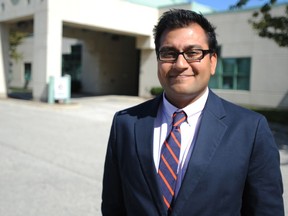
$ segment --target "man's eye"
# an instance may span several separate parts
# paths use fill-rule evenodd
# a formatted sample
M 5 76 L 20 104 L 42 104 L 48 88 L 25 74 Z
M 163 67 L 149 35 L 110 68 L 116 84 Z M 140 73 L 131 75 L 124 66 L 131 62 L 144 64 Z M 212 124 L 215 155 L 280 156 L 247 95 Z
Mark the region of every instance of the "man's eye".
M 168 58 L 175 58 L 177 54 L 174 52 L 163 52 L 162 55 L 163 57 Z
M 189 52 L 185 52 L 185 55 L 190 58 L 190 57 L 194 57 L 202 54 L 200 53 L 202 52 L 196 51 L 187 51 Z

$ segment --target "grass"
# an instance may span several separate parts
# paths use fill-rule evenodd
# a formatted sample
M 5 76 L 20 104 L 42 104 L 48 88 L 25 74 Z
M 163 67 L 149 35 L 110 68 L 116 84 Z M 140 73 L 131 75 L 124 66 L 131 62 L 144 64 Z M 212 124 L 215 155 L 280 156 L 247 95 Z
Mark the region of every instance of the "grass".
M 12 92 L 10 93 L 32 93 L 32 90 L 31 89 L 27 89 L 20 87 L 11 87 L 8 89 Z

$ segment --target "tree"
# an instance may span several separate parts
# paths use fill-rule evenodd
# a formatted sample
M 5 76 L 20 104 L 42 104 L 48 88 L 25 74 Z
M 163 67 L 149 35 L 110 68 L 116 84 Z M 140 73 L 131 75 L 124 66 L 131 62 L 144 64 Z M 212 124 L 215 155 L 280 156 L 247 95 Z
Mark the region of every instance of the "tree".
M 22 32 L 18 31 L 11 31 L 9 35 L 9 55 L 10 59 L 17 61 L 22 58 L 22 54 L 17 52 L 17 47 L 23 42 L 23 38 L 27 36 L 27 33 Z
M 21 44 L 22 44 L 23 40 L 28 34 L 20 31 L 12 30 L 11 30 L 9 34 L 9 71 L 8 83 L 10 83 L 13 78 L 12 77 L 12 68 L 13 64 L 12 60 L 16 61 L 16 62 L 22 58 L 22 53 L 20 53 L 17 51 L 17 47 Z
M 281 16 L 272 16 L 270 12 L 271 12 L 272 5 L 273 7 L 277 2 L 277 0 L 270 0 L 264 4 L 260 9 L 254 12 L 252 16 L 249 20 L 248 22 L 252 25 L 253 29 L 257 32 L 260 37 L 263 37 L 268 38 L 273 40 L 281 47 L 288 47 L 288 5 L 286 5 L 285 15 Z M 239 0 L 236 4 L 231 6 L 230 9 L 238 9 L 246 5 L 249 0 Z

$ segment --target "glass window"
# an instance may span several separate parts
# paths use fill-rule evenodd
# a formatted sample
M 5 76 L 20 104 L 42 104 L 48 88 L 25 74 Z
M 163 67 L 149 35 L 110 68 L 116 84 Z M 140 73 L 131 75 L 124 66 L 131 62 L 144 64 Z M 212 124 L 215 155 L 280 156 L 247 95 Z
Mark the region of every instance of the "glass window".
M 32 64 L 30 63 L 24 63 L 24 77 L 25 81 L 30 81 L 31 79 L 32 72 L 31 74 L 32 67 Z
M 251 58 L 218 58 L 218 61 L 216 70 L 216 74 L 213 76 L 211 78 L 209 85 L 211 88 L 220 89 L 224 89 L 245 90 L 249 90 L 250 88 L 250 80 L 251 62 Z
M 27 89 L 30 81 L 31 81 L 32 75 L 32 64 L 30 63 L 24 63 L 24 89 Z

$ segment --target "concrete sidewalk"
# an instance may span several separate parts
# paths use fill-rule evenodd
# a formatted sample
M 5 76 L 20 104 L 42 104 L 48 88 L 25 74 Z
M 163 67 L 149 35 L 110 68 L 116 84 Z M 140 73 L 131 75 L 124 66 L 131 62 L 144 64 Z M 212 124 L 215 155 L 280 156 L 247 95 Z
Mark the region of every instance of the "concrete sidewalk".
M 101 193 L 103 166 L 109 132 L 113 115 L 118 110 L 135 105 L 145 100 L 137 97 L 115 96 L 101 96 L 73 99 L 70 105 L 51 105 L 35 102 L 11 99 L 0 100 L 0 209 L 0 216 L 100 216 Z M 284 145 L 281 151 L 281 166 L 285 187 L 288 187 L 288 151 Z M 286 204 L 288 198 L 285 193 Z

